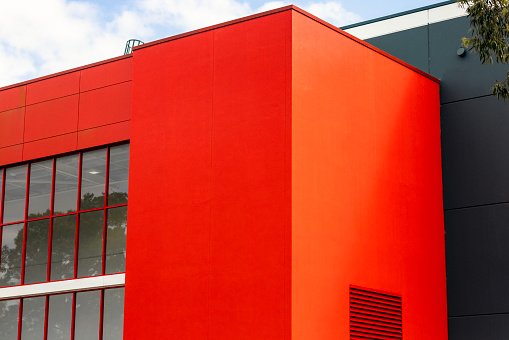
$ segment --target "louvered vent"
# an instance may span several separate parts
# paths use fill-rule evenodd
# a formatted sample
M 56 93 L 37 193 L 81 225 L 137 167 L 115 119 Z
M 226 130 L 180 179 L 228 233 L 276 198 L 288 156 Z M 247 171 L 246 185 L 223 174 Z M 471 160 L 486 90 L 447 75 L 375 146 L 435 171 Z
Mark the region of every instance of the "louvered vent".
M 350 286 L 350 340 L 370 339 L 383 340 L 402 339 L 402 310 L 401 297 L 375 291 L 369 290 L 365 288 Z

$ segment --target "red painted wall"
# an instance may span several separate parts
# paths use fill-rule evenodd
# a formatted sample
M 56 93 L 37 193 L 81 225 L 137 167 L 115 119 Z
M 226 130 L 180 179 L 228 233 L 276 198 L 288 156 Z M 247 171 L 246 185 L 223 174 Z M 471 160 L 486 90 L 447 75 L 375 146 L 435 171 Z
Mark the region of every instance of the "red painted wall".
M 289 270 L 290 200 L 290 136 L 289 132 L 290 96 L 290 25 L 291 11 L 240 22 L 143 47 L 134 51 L 132 139 L 131 144 L 129 222 L 125 314 L 125 339 L 290 339 Z
M 438 83 L 337 31 L 298 12 L 293 12 L 292 33 L 292 317 L 292 339 L 349 339 L 349 284 L 393 293 L 402 297 L 403 321 L 403 339 L 447 339 L 447 320 L 440 142 L 439 99 Z
M 124 56 L 14 85 L 0 89 L 0 124 L 2 131 L 0 138 L 0 166 L 111 143 L 128 140 L 130 135 L 132 56 Z

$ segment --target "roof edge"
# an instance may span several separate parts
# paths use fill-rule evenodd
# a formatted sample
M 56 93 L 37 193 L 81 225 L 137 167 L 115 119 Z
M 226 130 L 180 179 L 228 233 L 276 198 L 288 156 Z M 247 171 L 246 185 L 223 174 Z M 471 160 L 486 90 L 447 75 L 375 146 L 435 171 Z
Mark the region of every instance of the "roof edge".
M 198 29 L 168 37 L 157 40 L 133 47 L 133 52 L 141 49 L 156 45 L 170 41 L 198 34 L 239 23 L 270 15 L 290 10 L 301 10 L 293 4 L 286 6 L 271 10 L 253 14 L 251 15 L 217 24 Z
M 344 26 L 340 27 L 340 29 L 344 30 L 353 28 L 369 24 L 386 20 L 402 16 L 419 12 L 435 8 L 440 7 L 451 4 L 456 3 L 456 0 L 449 0 L 445 1 L 431 5 L 421 7 L 414 9 L 401 12 L 381 17 L 364 21 L 357 23 Z
M 295 11 L 327 27 L 352 40 L 353 40 L 377 53 L 382 55 L 419 74 L 439 84 L 440 80 L 419 69 L 369 44 L 354 36 L 331 24 L 298 7 L 294 5 L 289 5 L 283 7 L 255 14 L 237 19 L 199 29 L 169 37 L 140 45 L 133 48 L 133 52 L 145 48 L 170 41 L 194 35 L 216 29 L 251 20 L 265 16 L 291 10 Z M 446 3 L 455 2 L 455 0 L 450 1 Z

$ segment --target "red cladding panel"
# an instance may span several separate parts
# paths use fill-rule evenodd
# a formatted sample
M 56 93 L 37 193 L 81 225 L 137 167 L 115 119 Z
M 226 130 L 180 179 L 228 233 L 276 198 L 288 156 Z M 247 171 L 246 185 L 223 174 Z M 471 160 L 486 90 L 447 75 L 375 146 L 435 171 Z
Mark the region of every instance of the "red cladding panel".
M 7 147 L 1 148 L 0 149 L 0 166 L 6 165 L 14 163 L 21 162 L 22 160 L 23 150 L 23 146 L 24 145 L 21 144 L 17 145 Z
M 290 228 L 290 210 L 285 208 L 285 181 L 289 181 L 289 169 L 284 162 L 290 150 L 286 118 L 290 109 L 288 92 L 289 67 L 290 11 L 240 23 L 137 50 L 134 54 L 133 97 L 133 112 L 131 145 L 129 221 L 131 228 L 128 237 L 129 256 L 127 264 L 125 316 L 125 339 L 155 338 L 198 339 L 289 339 L 289 328 L 285 329 L 285 317 L 289 319 L 289 305 L 285 305 L 285 263 L 285 250 L 290 249 L 285 240 Z M 139 299 L 144 301 L 144 314 L 139 311 Z
M 79 112 L 79 122 L 78 129 L 83 130 L 118 122 L 129 120 L 131 117 L 131 81 L 98 89 L 86 92 L 80 94 Z
M 113 143 L 130 139 L 130 121 L 125 122 L 117 123 L 104 126 L 96 128 L 89 129 L 78 132 L 78 149 L 82 149 L 87 148 Z
M 124 59 L 118 60 L 85 69 L 81 71 L 80 90 L 82 92 L 88 91 L 94 89 L 132 80 L 132 57 L 127 57 Z
M 77 150 L 77 133 L 71 133 L 69 134 L 61 135 L 32 142 L 25 143 L 23 151 L 23 161 L 33 160 L 34 159 L 51 156 L 62 153 L 71 152 Z
M 285 234 L 290 232 L 290 211 L 285 210 L 285 180 L 289 180 L 290 169 L 285 166 L 285 157 L 289 157 L 290 139 L 286 132 L 286 115 L 291 111 L 290 102 L 286 97 L 287 80 L 291 75 L 289 53 L 287 49 L 291 40 L 291 12 L 289 11 L 225 27 L 216 31 L 214 35 L 214 83 L 212 139 L 212 204 L 211 211 L 212 231 L 210 249 L 211 262 L 210 301 L 210 339 L 289 339 L 289 329 L 285 330 L 285 317 L 290 318 L 289 309 L 285 310 Z
M 29 142 L 39 139 L 51 137 L 72 132 L 76 132 L 78 123 L 78 112 L 79 94 L 66 97 L 28 106 L 26 108 L 26 113 L 24 141 Z
M 403 323 L 403 339 L 447 339 L 447 318 L 440 145 L 439 97 L 438 84 L 414 71 L 299 13 L 293 13 L 292 145 L 292 339 L 349 339 L 349 284 L 395 293 L 402 297 Z
M 129 255 L 126 264 L 125 325 L 124 339 L 203 339 L 207 338 L 208 326 L 209 266 L 210 223 L 211 157 L 213 61 L 213 32 L 207 32 L 134 52 L 133 95 L 133 115 L 131 130 L 129 201 L 128 220 L 131 227 L 127 237 Z M 144 301 L 144 312 L 140 313 L 140 298 Z
M 0 91 L 0 112 L 7 110 L 11 110 L 12 109 L 21 107 L 25 105 L 25 98 L 26 86 L 20 86 Z
M 3 112 L 0 112 L 0 125 L 2 132 L 0 135 L 0 148 L 17 144 L 23 143 L 24 119 L 25 107 L 16 109 Z
M 26 105 L 30 105 L 36 103 L 70 95 L 75 94 L 79 92 L 79 87 L 80 71 L 68 73 L 28 84 L 27 86 Z

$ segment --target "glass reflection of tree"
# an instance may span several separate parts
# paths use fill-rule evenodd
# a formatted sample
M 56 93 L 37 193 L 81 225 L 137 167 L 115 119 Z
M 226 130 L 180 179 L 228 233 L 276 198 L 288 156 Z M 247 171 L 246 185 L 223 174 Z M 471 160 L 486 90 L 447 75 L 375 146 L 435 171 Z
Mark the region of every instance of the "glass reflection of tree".
M 127 214 L 127 206 L 108 209 L 107 256 L 106 261 L 107 273 L 116 273 L 125 271 L 125 241 Z M 91 214 L 81 221 L 80 230 L 80 248 L 83 248 L 83 254 L 93 254 L 82 276 L 101 275 L 103 218 L 102 209 L 99 213 Z M 52 253 L 53 258 L 59 259 L 59 263 L 52 263 L 52 266 L 61 266 L 61 273 L 72 273 L 74 267 L 74 242 L 69 242 L 70 238 L 74 241 L 76 222 L 75 218 L 60 219 L 59 232 L 52 235 L 53 250 L 58 250 L 58 253 Z M 14 247 L 8 247 L 5 243 L 2 248 L 0 266 L 0 287 L 9 286 L 19 284 L 21 278 L 19 265 L 22 261 L 23 239 L 23 228 L 20 228 L 14 239 Z M 47 267 L 48 241 L 48 230 L 43 227 L 31 229 L 29 245 L 31 249 L 27 251 L 27 265 L 32 272 L 31 277 L 43 277 L 45 282 Z M 80 210 L 87 210 L 99 203 L 104 206 L 104 194 L 96 197 L 92 194 L 86 194 L 82 200 Z M 109 194 L 109 199 L 116 202 L 127 202 L 127 193 L 117 192 Z M 49 215 L 47 211 L 39 214 L 31 214 L 28 219 L 34 219 Z M 56 280 L 72 278 L 72 274 L 56 277 L 51 280 Z M 83 216 L 88 214 L 83 212 Z M 97 254 L 98 249 L 101 253 Z
M 107 236 L 106 259 L 106 264 L 105 273 L 108 274 L 123 272 L 125 271 L 126 245 L 126 235 L 127 213 L 127 206 L 113 208 L 108 210 L 107 219 Z
M 0 268 L 0 287 L 4 287 L 8 286 L 17 285 L 21 282 L 21 265 L 22 259 L 23 237 L 23 229 L 22 225 L 17 224 L 5 226 L 3 228 L 13 229 L 17 228 L 18 232 L 14 238 L 14 246 L 5 245 L 5 238 L 4 240 L 1 251 Z M 3 229 L 2 232 L 4 238 L 6 237 Z
M 19 300 L 7 300 L 5 301 L 0 301 L 0 339 L 5 340 L 16 340 L 17 338 L 18 327 L 19 305 Z

